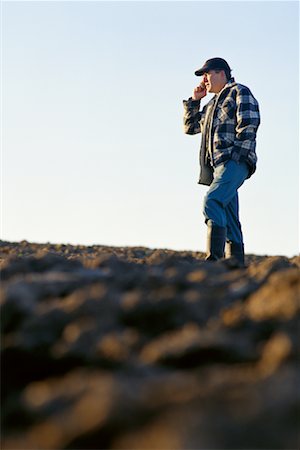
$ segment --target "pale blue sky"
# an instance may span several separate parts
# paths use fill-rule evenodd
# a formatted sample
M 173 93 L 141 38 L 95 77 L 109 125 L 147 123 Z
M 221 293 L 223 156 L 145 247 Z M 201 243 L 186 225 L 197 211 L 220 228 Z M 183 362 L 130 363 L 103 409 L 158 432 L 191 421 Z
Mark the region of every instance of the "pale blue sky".
M 200 135 L 188 136 L 183 133 L 182 118 L 182 100 L 189 97 L 200 79 L 193 74 L 209 57 L 219 56 L 225 58 L 233 69 L 233 75 L 237 81 L 248 86 L 259 101 L 262 120 L 257 139 L 258 166 L 256 174 L 240 188 L 240 213 L 247 253 L 295 255 L 299 250 L 299 55 L 299 6 L 297 2 L 201 2 L 43 2 L 7 2 L 2 2 L 2 191 L 2 239 L 17 241 L 23 239 L 36 242 L 143 246 L 205 251 L 206 228 L 202 214 L 202 204 L 207 188 L 197 184 Z

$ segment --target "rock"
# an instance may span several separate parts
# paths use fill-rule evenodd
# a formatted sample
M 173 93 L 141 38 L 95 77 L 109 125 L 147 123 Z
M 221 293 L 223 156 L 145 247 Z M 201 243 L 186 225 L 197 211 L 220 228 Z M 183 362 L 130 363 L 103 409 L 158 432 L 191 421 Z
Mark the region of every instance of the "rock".
M 237 341 L 234 334 L 231 335 L 223 330 L 201 330 L 196 324 L 191 323 L 184 326 L 182 329 L 167 333 L 152 341 L 142 349 L 140 358 L 147 363 L 162 365 L 175 368 L 188 369 L 208 364 L 229 363 L 246 362 L 258 360 L 258 354 L 251 342 L 247 342 L 247 339 Z
M 4 281 L 14 276 L 18 275 L 22 275 L 34 272 L 38 272 L 39 273 L 48 271 L 53 270 L 64 272 L 72 271 L 82 266 L 79 261 L 66 260 L 65 258 L 55 254 L 49 253 L 48 254 L 39 258 L 32 257 L 20 258 L 14 258 L 10 261 L 8 265 L 3 267 L 1 272 L 2 274 L 2 278 Z
M 267 282 L 248 299 L 246 307 L 246 314 L 253 320 L 266 320 L 271 319 L 288 320 L 300 312 L 300 271 L 296 268 L 291 268 L 289 269 L 282 270 L 271 275 Z

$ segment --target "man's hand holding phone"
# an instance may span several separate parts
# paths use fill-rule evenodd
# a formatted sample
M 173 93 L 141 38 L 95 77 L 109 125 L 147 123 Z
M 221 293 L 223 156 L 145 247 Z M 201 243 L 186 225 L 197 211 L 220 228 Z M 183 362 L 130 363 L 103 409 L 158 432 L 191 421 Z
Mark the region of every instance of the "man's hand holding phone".
M 193 92 L 192 99 L 195 100 L 199 100 L 206 96 L 207 94 L 206 88 L 204 82 L 202 81 L 199 86 L 196 87 Z

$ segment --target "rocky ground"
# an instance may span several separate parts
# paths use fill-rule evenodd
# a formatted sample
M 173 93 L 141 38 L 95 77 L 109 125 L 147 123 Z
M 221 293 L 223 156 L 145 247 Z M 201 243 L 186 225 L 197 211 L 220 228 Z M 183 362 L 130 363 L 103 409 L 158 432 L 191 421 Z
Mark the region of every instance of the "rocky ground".
M 300 376 L 299 363 L 300 257 L 289 258 L 247 255 L 248 268 L 234 270 L 222 262 L 205 262 L 201 253 L 130 247 L 80 246 L 5 242 L 0 242 L 2 346 L 2 448 L 15 450 L 82 449 L 180 450 L 211 449 L 299 449 L 300 406 L 299 397 Z

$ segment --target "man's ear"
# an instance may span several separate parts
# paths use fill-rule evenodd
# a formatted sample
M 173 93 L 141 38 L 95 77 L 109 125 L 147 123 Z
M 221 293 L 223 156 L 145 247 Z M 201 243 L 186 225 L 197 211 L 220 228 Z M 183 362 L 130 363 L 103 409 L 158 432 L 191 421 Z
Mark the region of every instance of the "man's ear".
M 223 79 L 227 81 L 227 77 L 225 71 L 222 69 L 221 71 Z

